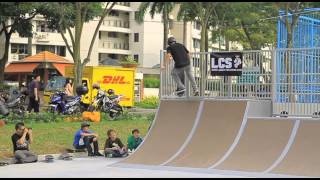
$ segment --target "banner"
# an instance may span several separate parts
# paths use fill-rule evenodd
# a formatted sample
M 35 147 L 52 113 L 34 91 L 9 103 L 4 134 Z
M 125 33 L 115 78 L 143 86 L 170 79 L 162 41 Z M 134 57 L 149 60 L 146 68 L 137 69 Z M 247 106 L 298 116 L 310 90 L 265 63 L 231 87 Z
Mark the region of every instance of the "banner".
M 242 70 L 243 56 L 241 52 L 215 52 L 210 54 L 210 65 L 211 75 L 214 76 L 241 76 L 242 74 Z

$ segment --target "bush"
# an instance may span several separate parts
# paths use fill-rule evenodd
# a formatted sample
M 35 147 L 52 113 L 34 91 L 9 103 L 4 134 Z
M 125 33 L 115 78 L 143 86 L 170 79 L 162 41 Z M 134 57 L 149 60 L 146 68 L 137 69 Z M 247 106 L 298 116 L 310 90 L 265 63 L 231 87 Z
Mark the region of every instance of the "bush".
M 159 88 L 160 86 L 160 80 L 158 78 L 154 78 L 150 77 L 148 78 L 144 78 L 144 87 L 147 88 Z
M 18 122 L 23 122 L 27 123 L 36 122 L 42 122 L 46 123 L 53 122 L 62 122 L 66 120 L 66 118 L 75 117 L 75 115 L 61 115 L 45 112 L 41 112 L 39 113 L 34 113 L 26 114 L 22 116 L 18 115 L 14 113 L 10 113 L 9 116 L 2 118 L 9 124 L 14 124 Z
M 148 109 L 154 109 L 158 108 L 159 102 L 159 98 L 156 96 L 152 96 L 145 98 L 140 102 L 136 102 L 135 105 L 137 107 Z

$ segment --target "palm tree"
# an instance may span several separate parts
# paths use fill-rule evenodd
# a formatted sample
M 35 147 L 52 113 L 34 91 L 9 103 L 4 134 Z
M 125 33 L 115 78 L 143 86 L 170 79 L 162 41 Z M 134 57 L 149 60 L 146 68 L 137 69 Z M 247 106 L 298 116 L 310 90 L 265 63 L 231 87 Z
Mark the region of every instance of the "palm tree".
M 153 18 L 156 13 L 162 14 L 163 23 L 164 27 L 164 35 L 163 48 L 166 49 L 167 45 L 166 40 L 167 42 L 169 31 L 169 15 L 173 10 L 175 6 L 176 3 L 172 2 L 142 2 L 140 5 L 139 10 L 136 17 L 136 21 L 139 23 L 143 22 L 145 14 L 146 14 L 148 9 L 150 9 L 148 13 L 152 16 L 150 17 Z

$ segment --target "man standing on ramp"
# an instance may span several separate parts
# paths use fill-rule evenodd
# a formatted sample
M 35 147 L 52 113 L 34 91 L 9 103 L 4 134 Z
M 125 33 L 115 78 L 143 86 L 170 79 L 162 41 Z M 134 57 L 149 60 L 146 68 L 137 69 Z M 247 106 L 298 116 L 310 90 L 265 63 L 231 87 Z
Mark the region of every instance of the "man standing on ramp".
M 162 70 L 165 67 L 171 58 L 172 57 L 175 63 L 174 62 L 174 67 L 171 73 L 172 76 L 177 85 L 177 87 L 176 94 L 179 96 L 183 96 L 185 92 L 184 78 L 183 78 L 185 73 L 187 77 L 191 83 L 193 89 L 194 95 L 195 96 L 199 96 L 199 92 L 194 76 L 192 75 L 190 61 L 190 56 L 189 52 L 183 44 L 177 43 L 175 38 L 174 37 L 170 37 L 169 39 L 168 37 L 168 44 L 167 53 L 165 59 L 164 66 L 162 66 Z

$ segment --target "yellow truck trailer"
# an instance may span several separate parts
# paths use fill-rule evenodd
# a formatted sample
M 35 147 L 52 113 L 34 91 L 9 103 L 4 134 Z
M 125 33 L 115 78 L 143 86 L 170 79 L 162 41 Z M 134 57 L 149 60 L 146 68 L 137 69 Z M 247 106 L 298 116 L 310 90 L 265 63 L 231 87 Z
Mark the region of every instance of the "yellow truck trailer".
M 100 84 L 101 89 L 105 90 L 112 89 L 115 91 L 115 94 L 121 94 L 124 96 L 121 100 L 120 105 L 127 107 L 132 107 L 134 104 L 134 97 L 135 69 L 131 68 L 114 67 L 96 66 L 87 66 L 84 68 L 82 82 L 87 85 L 89 90 L 88 94 L 83 97 L 82 102 L 90 105 L 97 93 L 97 91 L 92 88 L 92 84 L 96 83 Z M 72 66 L 65 68 L 65 77 L 74 79 L 74 70 Z M 45 101 L 48 101 L 49 96 L 52 92 L 45 91 L 44 93 L 45 97 Z

